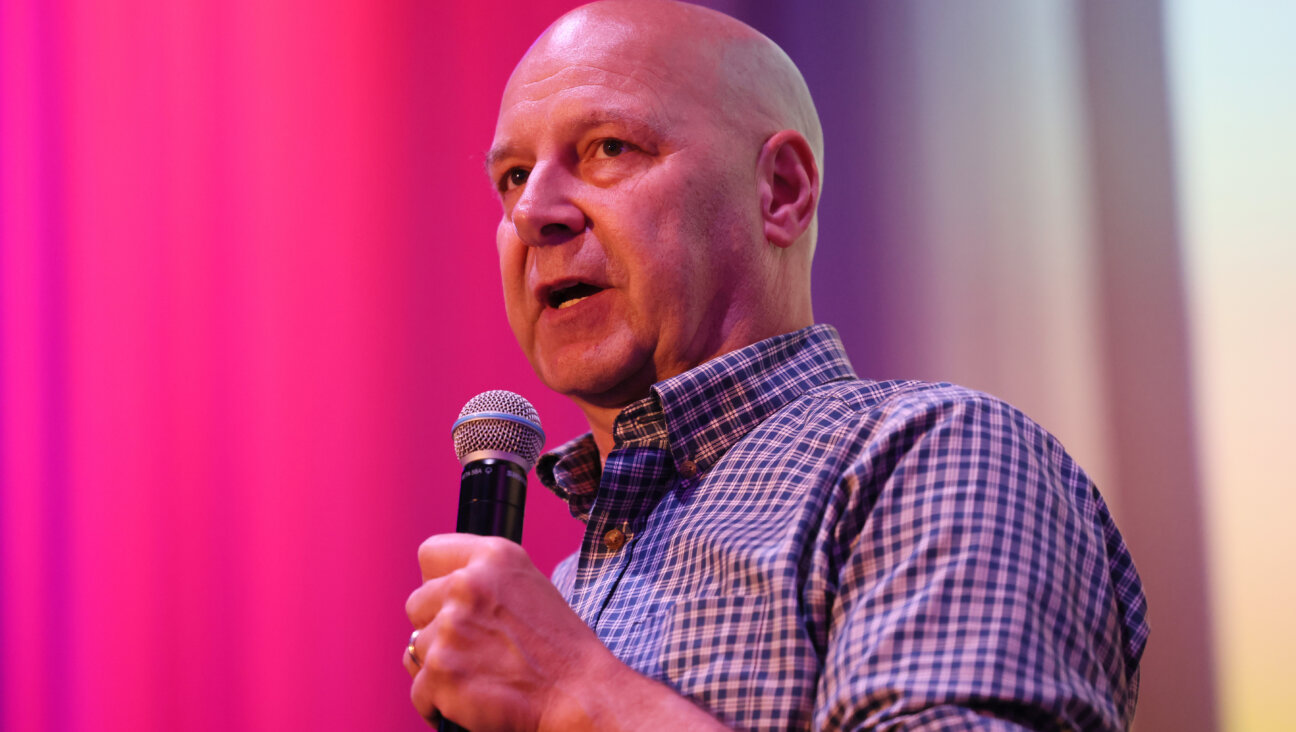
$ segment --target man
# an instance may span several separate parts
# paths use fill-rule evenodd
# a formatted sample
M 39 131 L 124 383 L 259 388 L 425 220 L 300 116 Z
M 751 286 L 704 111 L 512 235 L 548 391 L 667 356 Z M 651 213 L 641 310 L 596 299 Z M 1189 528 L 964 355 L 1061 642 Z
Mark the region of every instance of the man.
M 668 2 L 600 2 L 571 12 L 545 31 L 517 66 L 505 90 L 488 167 L 504 207 L 497 238 L 509 322 L 537 374 L 584 410 L 592 431 L 541 458 L 536 472 L 588 526 L 580 551 L 546 580 L 520 548 L 503 540 L 463 535 L 432 536 L 418 551 L 425 581 L 406 604 L 417 633 L 405 657 L 415 706 L 431 720 L 442 714 L 472 730 L 675 729 L 1119 729 L 1132 717 L 1145 638 L 1144 600 L 1129 557 L 1096 490 L 1053 438 L 1010 407 L 989 397 L 948 385 L 857 380 L 831 327 L 813 325 L 809 282 L 823 154 L 818 119 L 801 74 L 773 43 L 745 25 L 711 10 Z

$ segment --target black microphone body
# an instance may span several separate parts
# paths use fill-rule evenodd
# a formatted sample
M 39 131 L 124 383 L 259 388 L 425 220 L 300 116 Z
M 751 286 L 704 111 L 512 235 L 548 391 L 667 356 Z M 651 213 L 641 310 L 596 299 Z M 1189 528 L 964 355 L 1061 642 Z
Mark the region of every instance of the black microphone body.
M 456 452 L 462 465 L 456 532 L 503 537 L 517 543 L 521 543 L 528 473 L 545 438 L 537 416 L 529 401 L 509 392 L 496 391 L 480 394 L 465 406 L 453 428 Z M 439 723 L 439 732 L 468 732 L 465 728 L 443 717 Z
M 527 475 L 524 468 L 506 459 L 498 458 L 485 458 L 470 462 L 463 467 L 456 532 L 505 537 L 516 543 L 521 543 L 527 483 Z

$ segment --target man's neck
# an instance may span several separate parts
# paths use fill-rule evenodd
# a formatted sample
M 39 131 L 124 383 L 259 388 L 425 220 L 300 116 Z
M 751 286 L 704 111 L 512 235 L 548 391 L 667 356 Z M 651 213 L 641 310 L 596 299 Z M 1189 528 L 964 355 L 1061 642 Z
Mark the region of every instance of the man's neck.
M 575 400 L 585 414 L 594 440 L 598 450 L 600 465 L 604 465 L 609 454 L 613 450 L 614 440 L 613 432 L 616 419 L 624 407 L 602 407 Z

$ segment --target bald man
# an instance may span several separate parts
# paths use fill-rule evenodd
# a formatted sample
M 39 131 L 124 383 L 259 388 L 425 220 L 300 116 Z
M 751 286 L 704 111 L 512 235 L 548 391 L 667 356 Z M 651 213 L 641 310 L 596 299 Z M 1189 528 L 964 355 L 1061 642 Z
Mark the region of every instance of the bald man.
M 1124 729 L 1134 713 L 1140 659 L 1147 634 L 1144 599 L 1129 555 L 1096 489 L 1053 438 L 1014 409 L 984 394 L 942 384 L 858 380 L 832 327 L 814 324 L 809 287 L 823 159 L 820 123 L 802 77 L 784 53 L 758 32 L 720 13 L 676 2 L 600 2 L 570 12 L 545 31 L 517 66 L 504 92 L 487 168 L 504 207 L 496 238 L 509 323 L 538 376 L 585 411 L 591 431 L 540 458 L 537 474 L 587 526 L 581 548 L 547 580 L 519 547 L 503 540 L 463 535 L 432 536 L 418 551 L 424 580 L 406 604 L 416 632 L 405 657 L 416 708 L 430 720 L 442 715 L 473 730 L 684 729 Z

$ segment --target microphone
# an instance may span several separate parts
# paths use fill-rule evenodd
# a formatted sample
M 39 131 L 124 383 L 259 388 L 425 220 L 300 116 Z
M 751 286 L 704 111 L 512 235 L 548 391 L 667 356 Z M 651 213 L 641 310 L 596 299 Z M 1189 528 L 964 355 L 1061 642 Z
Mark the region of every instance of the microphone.
M 461 533 L 504 537 L 517 543 L 521 542 L 527 480 L 527 474 L 537 459 L 544 442 L 544 435 L 538 414 L 529 401 L 517 394 L 501 389 L 481 393 L 467 402 L 451 428 L 456 454 L 463 467 L 456 530 Z M 467 732 L 462 727 L 442 717 L 439 727 L 440 732 Z
M 479 394 L 464 406 L 452 428 L 455 451 L 462 466 L 460 498 L 456 531 L 463 533 L 504 537 L 520 544 L 528 470 L 534 465 L 544 441 L 544 435 L 537 412 L 527 399 L 508 391 L 494 390 Z

